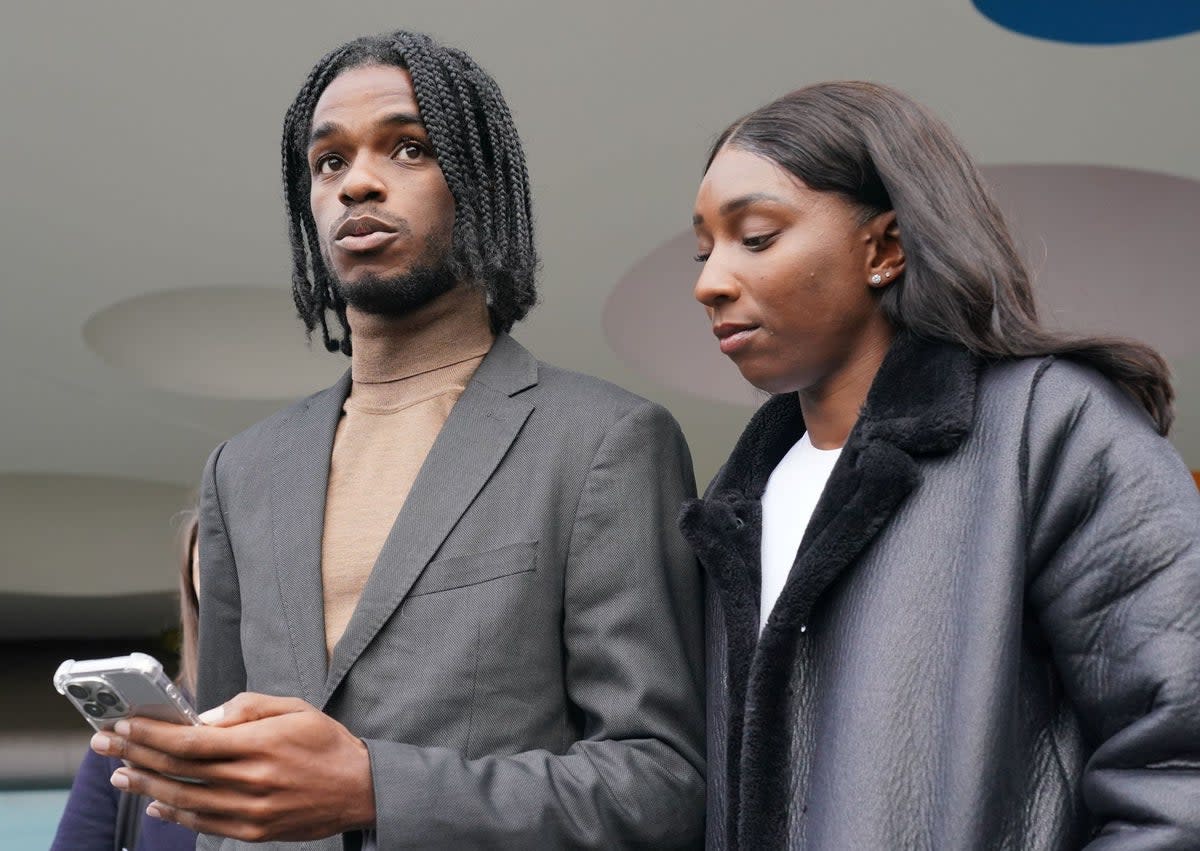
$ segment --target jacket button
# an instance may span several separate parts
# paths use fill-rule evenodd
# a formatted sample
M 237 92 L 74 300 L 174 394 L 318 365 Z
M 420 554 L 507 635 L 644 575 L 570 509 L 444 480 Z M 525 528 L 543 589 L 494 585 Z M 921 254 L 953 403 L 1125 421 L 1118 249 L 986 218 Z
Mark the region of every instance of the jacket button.
M 800 633 L 806 633 L 807 629 L 807 625 L 801 625 L 799 629 Z

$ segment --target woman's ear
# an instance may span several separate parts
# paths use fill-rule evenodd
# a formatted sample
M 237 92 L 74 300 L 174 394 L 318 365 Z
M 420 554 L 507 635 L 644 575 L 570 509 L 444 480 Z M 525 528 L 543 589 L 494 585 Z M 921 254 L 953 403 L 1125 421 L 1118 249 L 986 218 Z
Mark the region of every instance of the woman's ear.
M 868 244 L 867 261 L 867 281 L 873 287 L 881 288 L 887 286 L 900 278 L 904 272 L 905 257 L 898 223 L 894 209 L 878 214 L 866 223 Z

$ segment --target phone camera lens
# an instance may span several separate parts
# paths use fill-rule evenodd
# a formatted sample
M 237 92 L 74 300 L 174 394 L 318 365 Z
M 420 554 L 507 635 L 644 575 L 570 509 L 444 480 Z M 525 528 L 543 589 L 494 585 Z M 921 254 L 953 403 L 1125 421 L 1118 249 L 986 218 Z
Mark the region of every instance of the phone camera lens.
M 87 699 L 90 694 L 89 690 L 85 687 L 81 685 L 72 683 L 67 686 L 67 690 L 69 694 L 77 699 L 82 700 Z
M 119 700 L 115 695 L 110 692 L 104 691 L 99 691 L 96 696 L 96 700 L 101 704 L 107 707 L 113 707 L 119 704 Z
M 105 708 L 96 703 L 89 703 L 91 702 L 83 704 L 84 711 L 91 716 L 97 718 L 103 717 L 105 713 Z

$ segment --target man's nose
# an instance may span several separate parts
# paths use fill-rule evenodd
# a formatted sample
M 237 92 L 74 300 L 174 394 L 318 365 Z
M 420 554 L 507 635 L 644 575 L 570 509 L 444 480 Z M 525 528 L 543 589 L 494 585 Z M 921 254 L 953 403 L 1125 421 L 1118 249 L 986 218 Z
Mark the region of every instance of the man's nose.
M 378 171 L 378 164 L 374 163 L 370 157 L 361 156 L 348 166 L 340 187 L 339 196 L 344 205 L 360 204 L 367 201 L 381 201 L 386 198 L 387 188 Z

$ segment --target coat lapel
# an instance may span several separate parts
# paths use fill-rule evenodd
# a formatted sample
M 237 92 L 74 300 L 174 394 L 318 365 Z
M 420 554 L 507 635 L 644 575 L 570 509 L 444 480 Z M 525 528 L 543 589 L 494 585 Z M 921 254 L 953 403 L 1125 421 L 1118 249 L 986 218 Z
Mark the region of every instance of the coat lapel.
M 332 447 L 342 407 L 350 388 L 350 374 L 348 370 L 335 385 L 310 399 L 307 405 L 281 423 L 275 444 L 272 468 L 274 472 L 269 506 L 277 577 L 282 605 L 282 613 L 287 625 L 298 674 L 300 693 L 309 703 L 318 704 L 326 675 L 326 649 L 323 605 L 321 556 L 326 496 Z
M 537 383 L 535 359 L 509 336 L 501 335 L 453 408 L 413 484 L 411 491 L 385 542 L 349 624 L 335 648 L 318 705 L 324 707 L 358 657 L 404 600 L 414 583 L 500 463 L 532 411 L 532 402 L 514 395 Z
M 724 764 L 726 795 L 720 809 L 731 815 L 739 812 L 743 715 L 750 667 L 758 637 L 761 585 L 761 498 L 771 471 L 803 433 L 804 424 L 795 395 L 775 396 L 756 412 L 730 458 L 710 484 L 703 499 L 690 500 L 684 505 L 679 527 L 710 577 L 708 595 L 718 598 L 708 604 L 721 612 L 710 624 L 721 625 L 721 634 L 708 636 L 709 664 L 723 659 L 724 671 L 709 672 L 709 683 L 723 683 L 726 690 L 719 713 L 725 717 L 724 754 L 710 756 L 710 767 Z
M 755 416 L 705 498 L 686 507 L 681 524 L 725 601 L 728 691 L 720 699 L 728 701 L 729 729 L 727 780 L 730 848 L 774 847 L 785 840 L 789 788 L 787 740 L 779 737 L 790 728 L 788 696 L 798 645 L 822 596 L 859 559 L 921 480 L 919 458 L 952 452 L 971 428 L 980 361 L 963 349 L 899 334 L 878 372 L 861 413 L 811 518 L 785 586 L 760 637 L 758 633 L 759 526 L 747 533 L 744 519 L 760 517 L 759 503 L 771 471 L 804 429 L 795 395 L 772 398 Z M 736 576 L 754 562 L 749 578 Z M 729 507 L 744 504 L 740 514 Z

